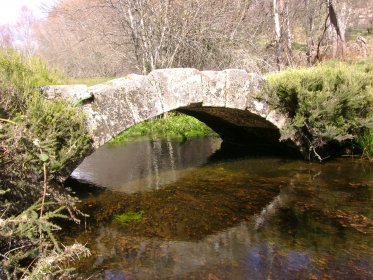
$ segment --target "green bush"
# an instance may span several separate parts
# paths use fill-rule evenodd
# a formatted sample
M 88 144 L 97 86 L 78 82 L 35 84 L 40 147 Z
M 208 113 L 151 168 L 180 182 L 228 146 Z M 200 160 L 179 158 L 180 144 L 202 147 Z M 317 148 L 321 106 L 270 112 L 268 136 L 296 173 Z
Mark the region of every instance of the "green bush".
M 16 52 L 11 50 L 0 52 L 0 141 L 0 149 L 5 152 L 0 154 L 0 164 L 3 169 L 10 172 L 2 176 L 2 180 L 10 176 L 24 180 L 28 183 L 37 182 L 42 174 L 45 163 L 51 180 L 55 179 L 58 174 L 66 164 L 81 157 L 89 147 L 89 139 L 84 126 L 84 114 L 76 108 L 63 101 L 53 102 L 45 99 L 38 91 L 38 86 L 48 84 L 54 84 L 59 82 L 56 72 L 49 73 L 46 66 L 39 58 L 33 57 L 24 58 Z
M 12 49 L 0 50 L 0 86 L 2 93 L 1 98 L 0 96 L 1 105 L 12 105 L 19 109 L 23 109 L 16 106 L 25 105 L 26 100 L 31 92 L 35 91 L 36 87 L 41 85 L 56 84 L 59 80 L 58 73 L 55 71 L 49 71 L 45 63 L 39 58 L 34 56 L 24 57 L 19 53 Z M 4 102 L 5 100 L 9 102 Z
M 336 153 L 340 153 L 343 148 L 354 146 L 358 137 L 368 128 L 373 127 L 373 63 L 368 61 L 351 64 L 333 61 L 316 67 L 304 69 L 295 69 L 267 75 L 268 83 L 265 91 L 269 96 L 273 106 L 288 116 L 289 120 L 282 132 L 282 138 L 292 138 L 299 142 L 303 148 L 303 153 L 309 156 L 313 155 L 321 160 Z
M 39 93 L 38 86 L 58 83 L 57 72 L 49 72 L 46 66 L 39 58 L 33 57 L 24 58 L 14 50 L 0 51 L 0 214 L 0 279 L 31 278 L 45 278 L 47 274 L 61 273 L 58 263 L 65 260 L 62 255 L 71 256 L 74 247 L 77 254 L 87 254 L 87 250 L 80 246 L 60 248 L 52 233 L 58 226 L 54 225 L 50 220 L 54 218 L 67 218 L 66 213 L 70 213 L 69 217 L 76 220 L 75 214 L 80 212 L 75 207 L 76 200 L 61 188 L 57 182 L 59 174 L 67 164 L 81 157 L 89 147 L 89 139 L 84 126 L 84 114 L 78 109 L 64 102 L 54 102 L 47 100 Z M 42 261 L 48 259 L 48 264 Z

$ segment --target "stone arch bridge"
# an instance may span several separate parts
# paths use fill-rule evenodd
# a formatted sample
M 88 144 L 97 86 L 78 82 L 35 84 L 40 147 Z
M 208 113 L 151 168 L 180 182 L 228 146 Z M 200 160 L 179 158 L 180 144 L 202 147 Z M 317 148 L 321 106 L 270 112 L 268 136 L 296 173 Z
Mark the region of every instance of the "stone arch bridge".
M 124 130 L 136 124 L 171 111 L 178 111 L 195 117 L 205 123 L 218 133 L 225 142 L 247 145 L 280 147 L 280 131 L 287 118 L 270 108 L 268 100 L 263 93 L 263 76 L 237 69 L 231 69 L 220 71 L 200 71 L 188 68 L 177 68 L 156 70 L 147 75 L 137 75 L 133 74 L 101 84 L 88 87 L 84 85 L 71 85 L 47 86 L 42 89 L 49 99 L 66 98 L 73 102 L 81 102 L 88 117 L 87 125 L 93 136 L 93 145 L 96 149 Z

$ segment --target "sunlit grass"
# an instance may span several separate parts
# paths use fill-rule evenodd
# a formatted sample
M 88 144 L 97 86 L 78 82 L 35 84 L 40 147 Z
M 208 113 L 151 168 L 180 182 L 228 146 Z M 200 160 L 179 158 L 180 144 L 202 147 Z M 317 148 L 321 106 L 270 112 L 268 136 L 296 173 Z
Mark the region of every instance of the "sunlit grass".
M 169 113 L 166 117 L 162 116 L 141 123 L 134 126 L 123 132 L 113 139 L 110 143 L 117 144 L 125 143 L 143 137 L 148 137 L 152 139 L 172 139 L 181 141 L 192 138 L 199 137 L 213 136 L 217 134 L 206 125 L 193 117 L 182 114 L 173 113 Z

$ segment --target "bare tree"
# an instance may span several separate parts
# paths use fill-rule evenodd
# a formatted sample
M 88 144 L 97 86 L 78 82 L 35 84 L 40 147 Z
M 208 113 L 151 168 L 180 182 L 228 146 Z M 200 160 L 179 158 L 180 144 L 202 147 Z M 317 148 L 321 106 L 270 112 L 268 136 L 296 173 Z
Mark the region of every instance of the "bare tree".
M 9 25 L 1 25 L 0 28 L 0 48 L 4 49 L 12 47 L 12 36 L 11 31 Z
M 277 64 L 280 71 L 285 65 L 293 65 L 292 58 L 292 38 L 290 22 L 289 5 L 289 0 L 273 0 L 273 8 L 274 24 L 276 36 L 276 50 Z
M 47 19 L 39 24 L 36 30 L 39 46 L 38 50 L 48 61 L 64 69 L 70 76 L 117 76 L 130 72 L 147 73 L 157 68 L 180 67 L 192 67 L 200 69 L 219 69 L 231 67 L 245 68 L 250 71 L 271 71 L 277 68 L 314 62 L 314 58 L 333 57 L 343 55 L 345 45 L 345 35 L 349 20 L 349 11 L 353 0 L 305 0 L 301 1 L 279 0 L 122 0 L 60 0 L 51 11 Z M 358 1 L 363 7 L 368 5 L 362 0 Z M 306 49 L 301 45 L 306 38 Z
M 33 30 L 33 26 L 36 20 L 33 13 L 27 6 L 23 6 L 20 14 L 16 23 L 13 27 L 13 31 L 15 39 L 13 43 L 25 56 L 28 56 L 34 54 L 36 49 L 36 42 L 34 38 Z
M 320 48 L 321 42 L 325 41 L 327 47 L 325 56 L 334 58 L 344 56 L 346 45 L 346 41 L 345 37 L 349 16 L 351 8 L 349 6 L 347 0 L 325 0 L 326 13 L 326 17 L 325 21 L 324 30 L 318 45 L 317 55 L 316 59 L 320 59 Z
M 118 61 L 126 68 L 136 67 L 141 73 L 147 73 L 153 69 L 171 67 L 220 68 L 229 66 L 231 55 L 230 48 L 239 41 L 247 37 L 248 32 L 242 32 L 246 27 L 244 23 L 251 0 L 216 1 L 212 0 L 191 0 L 187 1 L 173 0 L 63 0 L 52 10 L 46 22 L 41 24 L 38 33 L 41 44 L 40 52 L 49 60 L 53 60 L 75 76 L 88 75 L 89 69 L 96 69 L 95 62 L 106 66 L 105 61 L 113 60 Z M 78 73 L 75 69 L 80 69 L 85 65 L 91 65 Z M 70 61 L 73 56 L 79 67 Z
M 36 43 L 33 32 L 33 26 L 35 22 L 35 18 L 31 10 L 27 6 L 23 6 L 19 15 L 16 22 L 17 23 L 0 26 L 0 42 L 2 48 L 16 48 L 26 56 L 30 55 L 35 53 L 36 47 Z
M 214 1 L 210 0 L 202 1 L 194 0 L 188 1 L 176 0 L 172 1 L 146 0 L 106 0 L 119 22 L 117 25 L 120 29 L 121 34 L 128 39 L 133 48 L 137 62 L 144 74 L 157 68 L 176 67 L 191 67 L 202 68 L 211 63 L 211 58 L 216 57 L 215 61 L 226 59 L 223 53 L 224 48 L 237 36 L 237 30 L 244 17 L 247 1 Z
M 280 71 L 282 67 L 282 62 L 281 55 L 283 50 L 282 41 L 282 33 L 280 19 L 280 13 L 279 0 L 273 0 L 273 9 L 274 19 L 276 38 L 276 52 L 277 64 Z
M 307 54 L 307 64 L 311 66 L 313 55 L 313 51 L 315 44 L 314 38 L 315 34 L 315 17 L 317 9 L 317 1 L 309 0 L 305 0 L 306 20 L 305 24 L 306 34 Z
M 35 27 L 35 31 L 39 44 L 38 52 L 52 64 L 62 69 L 68 74 L 73 77 L 100 76 L 114 76 L 126 73 L 126 69 L 131 72 L 134 71 L 134 67 L 130 68 L 133 60 L 128 52 L 116 50 L 106 39 L 104 31 L 115 33 L 110 26 L 110 16 L 105 13 L 107 11 L 101 11 L 100 1 L 93 0 L 89 1 L 83 0 L 65 0 L 59 2 L 56 6 L 52 8 L 47 19 L 41 22 Z
M 292 64 L 292 36 L 290 20 L 289 7 L 289 0 L 285 0 L 284 3 L 284 9 L 283 13 L 285 30 L 285 37 L 287 49 L 288 58 L 289 64 Z

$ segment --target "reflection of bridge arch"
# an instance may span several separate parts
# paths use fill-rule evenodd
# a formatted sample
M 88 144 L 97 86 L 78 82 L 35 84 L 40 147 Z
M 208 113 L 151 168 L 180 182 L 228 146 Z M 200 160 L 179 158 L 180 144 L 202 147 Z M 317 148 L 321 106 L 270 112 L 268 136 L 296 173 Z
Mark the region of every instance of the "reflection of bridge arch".
M 59 94 L 67 96 L 70 92 L 77 99 L 86 99 L 84 108 L 89 118 L 88 125 L 93 134 L 93 143 L 96 148 L 102 145 L 122 131 L 138 123 L 170 111 L 179 111 L 191 115 L 204 122 L 218 133 L 225 141 L 253 144 L 251 143 L 273 144 L 277 143 L 280 135 L 279 130 L 286 119 L 270 108 L 261 91 L 263 78 L 256 74 L 249 74 L 243 70 L 233 69 L 221 71 L 199 71 L 195 69 L 178 68 L 156 70 L 145 76 L 139 75 L 131 75 L 102 84 L 90 87 L 80 86 L 51 86 L 47 91 L 48 97 L 54 97 Z

